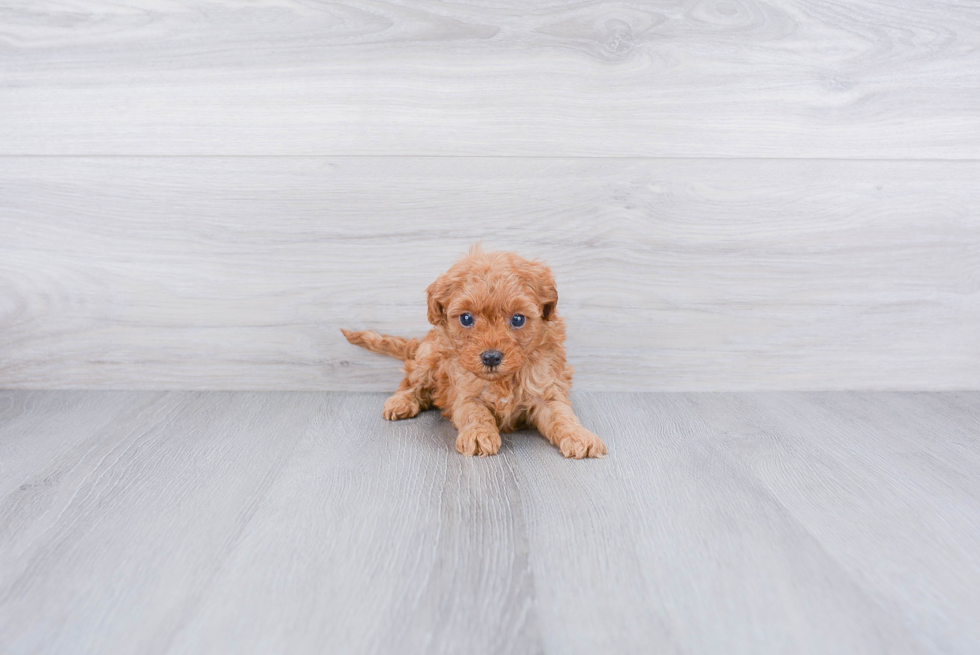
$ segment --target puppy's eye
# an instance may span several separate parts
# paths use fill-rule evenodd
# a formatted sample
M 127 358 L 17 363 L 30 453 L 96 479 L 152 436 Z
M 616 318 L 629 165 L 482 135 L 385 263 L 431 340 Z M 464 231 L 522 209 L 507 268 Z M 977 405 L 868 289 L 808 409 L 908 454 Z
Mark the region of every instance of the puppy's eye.
M 511 320 L 511 325 L 516 328 L 520 328 L 524 326 L 526 321 L 526 317 L 521 314 L 515 314 Z
M 461 324 L 465 327 L 472 327 L 475 321 L 474 317 L 469 313 L 464 313 L 459 316 L 459 320 Z

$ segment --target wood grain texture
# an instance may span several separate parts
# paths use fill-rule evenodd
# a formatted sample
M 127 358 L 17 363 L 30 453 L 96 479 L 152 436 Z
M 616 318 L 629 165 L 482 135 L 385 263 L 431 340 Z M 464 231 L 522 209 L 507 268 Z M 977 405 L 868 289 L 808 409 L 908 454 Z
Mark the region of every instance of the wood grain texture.
M 75 444 L 53 459 L 39 450 L 31 473 L 20 477 L 21 486 L 4 494 L 0 517 L 0 642 L 7 653 L 48 652 L 165 652 L 174 633 L 185 623 L 256 510 L 289 453 L 317 414 L 339 400 L 326 395 L 140 394 L 136 408 L 131 394 L 99 395 L 104 416 L 88 420 L 74 410 L 75 425 L 60 430 L 62 441 Z M 36 421 L 48 420 L 44 410 L 32 413 Z
M 819 541 L 823 553 L 855 579 L 876 607 L 901 617 L 902 624 L 933 652 L 968 652 L 980 649 L 980 627 L 975 619 L 980 608 L 980 590 L 963 570 L 980 571 L 980 490 L 976 485 L 980 454 L 979 413 L 968 417 L 950 412 L 944 396 L 924 394 L 770 394 L 762 395 L 692 395 L 692 409 L 719 437 L 717 445 L 731 453 L 740 470 L 755 476 L 764 492 L 778 498 L 782 508 Z M 827 514 L 827 507 L 842 507 L 838 515 Z
M 548 452 L 529 442 L 519 456 L 535 472 L 523 477 L 522 496 L 531 531 L 532 564 L 541 607 L 542 633 L 550 636 L 549 652 L 766 653 L 908 653 L 930 652 L 917 634 L 904 625 L 903 608 L 884 611 L 862 585 L 824 548 L 822 537 L 787 512 L 781 497 L 765 491 L 766 480 L 740 469 L 741 462 L 726 451 L 725 433 L 713 428 L 709 420 L 731 420 L 731 410 L 712 416 L 696 409 L 700 394 L 592 394 L 580 396 L 577 408 L 588 428 L 611 438 L 609 460 L 587 470 L 549 466 Z M 849 520 L 849 503 L 872 490 L 858 481 L 851 493 L 819 507 L 827 521 Z M 901 556 L 885 541 L 872 547 L 867 556 L 887 554 L 888 564 L 912 566 L 924 552 L 939 552 L 920 547 Z M 799 484 L 812 484 L 810 467 L 821 468 L 821 460 L 787 460 L 776 465 L 803 467 Z M 892 528 L 901 530 L 903 516 L 894 515 Z M 753 417 L 764 421 L 766 401 Z M 960 514 L 958 527 L 973 520 Z M 837 421 L 846 429 L 848 416 Z
M 433 411 L 412 422 L 388 423 L 381 418 L 382 395 L 344 395 L 343 405 L 309 431 L 257 514 L 196 614 L 174 640 L 174 653 L 241 652 L 339 653 L 346 652 L 401 653 L 539 653 L 534 591 L 524 524 L 514 480 L 515 452 L 493 459 L 464 459 L 454 452 L 455 429 Z M 253 599 L 245 608 L 238 600 Z
M 875 389 L 967 389 L 980 387 L 980 215 L 980 163 L 745 160 L 620 160 L 453 158 L 12 158 L 0 158 L 0 386 L 27 388 L 134 388 L 387 390 L 398 386 L 398 363 L 349 346 L 337 328 L 368 328 L 415 337 L 426 331 L 424 288 L 474 241 L 543 258 L 556 270 L 578 388 L 600 390 Z
M 315 3 L 293 0 L 245 4 L 224 0 L 123 4 L 98 1 L 22 0 L 5 3 L 0 34 L 0 154 L 287 155 L 448 155 L 911 158 L 978 159 L 980 151 L 980 10 L 975 3 L 946 0 L 916 3 L 816 0 L 658 0 L 641 4 L 603 1 L 496 2 L 374 1 Z
M 494 653 L 974 653 L 978 648 L 980 509 L 980 394 L 790 393 L 722 394 L 576 394 L 575 403 L 585 425 L 605 436 L 612 452 L 606 461 L 568 462 L 535 433 L 508 434 L 499 457 L 466 459 L 453 452 L 451 426 L 432 412 L 398 424 L 381 420 L 382 394 L 0 391 L 0 448 L 21 438 L 18 469 L 4 469 L 13 482 L 0 490 L 0 631 L 4 653 L 154 653 L 251 652 Z M 61 451 L 24 435 L 60 434 Z

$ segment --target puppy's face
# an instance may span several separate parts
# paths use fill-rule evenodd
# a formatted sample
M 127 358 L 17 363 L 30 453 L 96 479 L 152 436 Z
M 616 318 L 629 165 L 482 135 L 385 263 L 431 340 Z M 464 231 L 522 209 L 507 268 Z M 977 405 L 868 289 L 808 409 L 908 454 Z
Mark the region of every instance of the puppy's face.
M 483 379 L 492 380 L 508 376 L 521 368 L 541 342 L 548 322 L 554 319 L 557 294 L 552 274 L 544 264 L 524 259 L 512 253 L 495 252 L 486 254 L 476 248 L 429 287 L 429 320 L 434 325 L 443 327 L 463 368 Z

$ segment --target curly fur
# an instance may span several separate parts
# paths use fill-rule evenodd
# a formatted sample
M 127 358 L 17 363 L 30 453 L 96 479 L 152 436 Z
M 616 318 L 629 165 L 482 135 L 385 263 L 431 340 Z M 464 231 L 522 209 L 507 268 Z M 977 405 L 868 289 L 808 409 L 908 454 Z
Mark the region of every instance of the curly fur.
M 405 376 L 398 390 L 385 402 L 383 414 L 388 421 L 409 418 L 435 405 L 458 428 L 457 450 L 464 455 L 496 455 L 501 444 L 500 433 L 534 425 L 566 458 L 603 457 L 608 450 L 601 439 L 581 425 L 569 401 L 573 370 L 565 361 L 565 323 L 557 314 L 558 295 L 552 273 L 545 264 L 505 252 L 485 252 L 478 245 L 428 287 L 428 321 L 434 326 L 422 341 L 366 332 L 342 331 L 350 343 L 405 361 Z M 504 356 L 499 366 L 487 367 L 480 358 L 486 350 L 499 350 Z M 523 328 L 512 327 L 511 318 L 518 313 L 527 317 Z M 472 314 L 475 324 L 465 328 L 458 319 L 464 313 Z

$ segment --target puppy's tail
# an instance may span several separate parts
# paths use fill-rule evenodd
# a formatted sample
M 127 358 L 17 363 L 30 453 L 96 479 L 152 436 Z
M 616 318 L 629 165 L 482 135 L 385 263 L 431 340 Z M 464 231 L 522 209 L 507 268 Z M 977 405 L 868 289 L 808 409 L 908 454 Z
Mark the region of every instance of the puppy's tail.
M 380 334 L 373 331 L 353 331 L 341 329 L 347 340 L 352 344 L 357 345 L 376 353 L 393 357 L 400 360 L 405 361 L 413 358 L 420 344 L 418 339 L 408 339 L 400 337 Z

